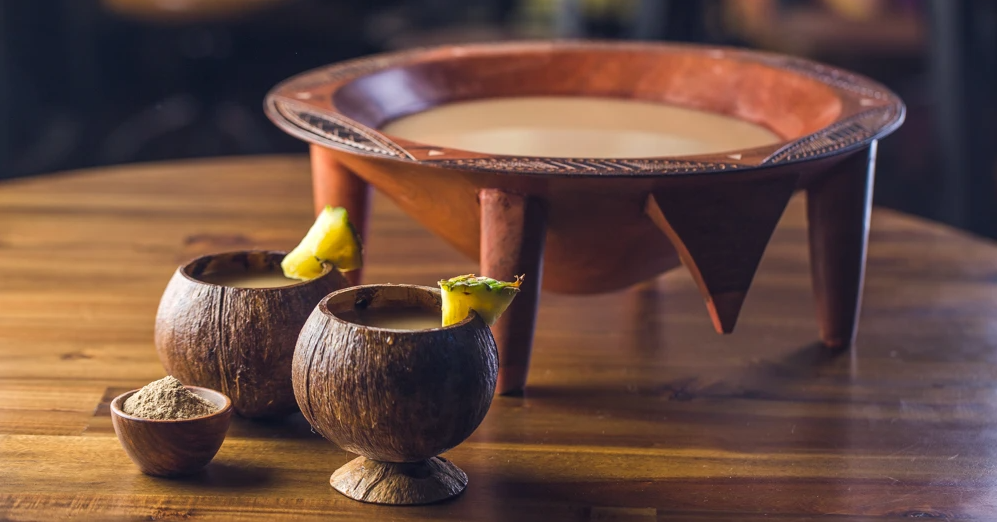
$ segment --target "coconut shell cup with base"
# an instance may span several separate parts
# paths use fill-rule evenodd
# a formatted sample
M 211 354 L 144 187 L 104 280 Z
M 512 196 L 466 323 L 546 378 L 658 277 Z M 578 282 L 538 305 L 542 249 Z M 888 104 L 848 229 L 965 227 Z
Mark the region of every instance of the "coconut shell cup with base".
M 334 472 L 330 482 L 336 490 L 353 499 L 380 504 L 424 504 L 447 499 L 464 491 L 468 476 L 454 464 L 437 456 L 462 442 L 476 429 L 489 409 L 497 381 L 498 357 L 496 346 L 487 324 L 474 312 L 457 325 L 420 330 L 403 330 L 368 326 L 343 319 L 357 312 L 417 308 L 441 316 L 441 297 L 438 289 L 408 285 L 371 285 L 350 288 L 333 293 L 320 302 L 301 331 L 293 359 L 294 392 L 303 415 L 316 431 L 345 450 L 362 455 Z
M 159 357 L 166 371 L 186 384 L 219 390 L 231 398 L 235 411 L 242 416 L 252 418 L 278 417 L 297 411 L 291 383 L 291 362 L 297 338 L 302 326 L 318 302 L 329 293 L 347 286 L 347 282 L 339 272 L 332 268 L 316 279 L 270 288 L 242 288 L 210 283 L 211 276 L 252 273 L 281 274 L 280 263 L 285 253 L 270 251 L 244 251 L 209 255 L 198 258 L 177 269 L 162 297 L 156 318 L 155 343 Z

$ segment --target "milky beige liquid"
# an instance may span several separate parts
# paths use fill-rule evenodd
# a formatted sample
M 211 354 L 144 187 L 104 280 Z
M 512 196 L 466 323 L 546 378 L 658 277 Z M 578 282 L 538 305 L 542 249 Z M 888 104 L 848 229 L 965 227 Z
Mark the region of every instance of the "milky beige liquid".
M 554 157 L 629 158 L 707 154 L 759 147 L 781 141 L 777 135 L 762 126 L 719 114 L 656 103 L 608 98 L 555 96 L 494 98 L 451 103 L 403 117 L 387 124 L 382 130 L 386 134 L 426 144 L 491 154 Z
M 202 274 L 199 279 L 205 282 L 224 286 L 242 288 L 271 288 L 288 286 L 302 282 L 298 280 L 287 278 L 279 271 L 243 271 L 241 272 L 225 272 Z
M 337 316 L 346 321 L 358 324 L 380 328 L 403 330 L 423 330 L 442 327 L 442 311 L 433 312 L 419 308 L 412 307 L 410 308 L 395 308 L 366 310 L 362 312 L 356 312 L 352 311 L 336 313 Z

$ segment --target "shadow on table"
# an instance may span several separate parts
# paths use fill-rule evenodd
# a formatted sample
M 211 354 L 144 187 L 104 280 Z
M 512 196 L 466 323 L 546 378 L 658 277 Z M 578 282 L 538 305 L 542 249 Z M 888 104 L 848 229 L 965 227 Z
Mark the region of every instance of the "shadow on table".
M 850 416 L 863 405 L 853 397 L 850 354 L 830 352 L 817 342 L 797 349 L 776 360 L 754 360 L 732 367 L 704 370 L 699 373 L 659 380 L 584 384 L 565 386 L 539 385 L 529 387 L 522 405 L 535 419 L 508 419 L 519 424 L 520 432 L 540 422 L 544 416 L 564 418 L 566 422 L 582 422 L 573 442 L 581 444 L 664 447 L 673 448 L 711 448 L 748 453 L 776 451 L 828 451 L 839 448 L 851 421 Z M 482 437 L 492 440 L 523 438 L 513 430 L 491 422 Z
M 719 477 L 637 478 L 630 480 L 596 480 L 552 482 L 508 481 L 500 479 L 479 486 L 487 492 L 468 492 L 475 495 L 486 494 L 525 506 L 517 517 L 519 521 L 564 519 L 593 520 L 737 520 L 741 522 L 768 520 L 815 520 L 829 515 L 866 517 L 955 519 L 959 517 L 960 494 L 957 487 L 936 492 L 930 501 L 918 496 L 926 489 L 926 483 L 898 484 L 886 478 L 851 479 L 797 476 L 771 477 Z
M 550 454 L 535 469 L 523 460 L 502 464 L 470 487 L 486 489 L 489 494 L 528 505 L 557 507 L 574 506 L 580 518 L 654 520 L 662 517 L 722 514 L 750 521 L 741 515 L 763 513 L 804 517 L 831 514 L 859 516 L 946 517 L 957 514 L 963 495 L 984 495 L 985 488 L 948 487 L 931 490 L 934 478 L 917 470 L 926 464 L 911 465 L 924 433 L 902 427 L 891 411 L 893 397 L 882 397 L 875 381 L 858 377 L 855 352 L 832 352 L 813 342 L 770 360 L 758 360 L 720 371 L 713 378 L 696 375 L 628 386 L 625 382 L 530 387 L 515 417 L 496 419 L 518 423 L 512 428 L 490 421 L 480 438 L 535 447 L 550 445 Z M 565 427 L 544 439 L 552 425 Z
M 817 341 L 804 346 L 777 360 L 759 359 L 716 376 L 692 375 L 654 384 L 629 384 L 567 386 L 529 385 L 526 396 L 527 400 L 560 403 L 570 407 L 572 403 L 588 405 L 592 400 L 599 402 L 616 403 L 621 393 L 636 398 L 654 398 L 677 402 L 688 402 L 700 399 L 724 399 L 793 400 L 802 386 L 830 373 L 850 372 L 851 352 L 831 352 Z
M 178 479 L 208 490 L 215 489 L 241 489 L 265 486 L 271 482 L 271 470 L 260 467 L 214 461 L 205 468 L 196 474 Z
M 320 435 L 314 431 L 299 411 L 285 417 L 272 419 L 248 419 L 233 415 L 232 423 L 227 436 L 248 439 L 321 439 Z

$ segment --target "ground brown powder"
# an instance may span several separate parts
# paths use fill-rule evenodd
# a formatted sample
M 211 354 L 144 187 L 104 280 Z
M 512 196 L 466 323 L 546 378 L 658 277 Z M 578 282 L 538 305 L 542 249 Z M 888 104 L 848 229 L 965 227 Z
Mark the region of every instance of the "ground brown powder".
M 162 379 L 150 383 L 131 396 L 124 402 L 123 411 L 130 415 L 143 418 L 160 420 L 187 419 L 204 416 L 215 412 L 219 409 L 211 403 L 186 389 L 180 381 L 170 375 Z

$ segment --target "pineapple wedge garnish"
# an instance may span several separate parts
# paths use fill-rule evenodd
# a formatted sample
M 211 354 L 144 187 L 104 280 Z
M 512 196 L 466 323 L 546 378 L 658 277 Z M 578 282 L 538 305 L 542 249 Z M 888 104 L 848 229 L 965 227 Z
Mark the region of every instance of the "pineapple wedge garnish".
M 362 265 L 362 247 L 359 236 L 350 221 L 346 210 L 341 207 L 334 208 L 326 206 L 299 245 L 285 256 L 281 264 L 285 277 L 302 280 L 313 279 L 323 274 L 323 263 L 328 262 L 341 272 L 359 269 Z
M 514 282 L 503 282 L 487 277 L 478 277 L 473 274 L 468 274 L 445 280 L 438 281 L 442 291 L 442 304 L 443 326 L 459 323 L 467 317 L 472 309 L 491 327 L 499 317 L 507 308 L 518 292 L 524 276 L 517 276 Z

